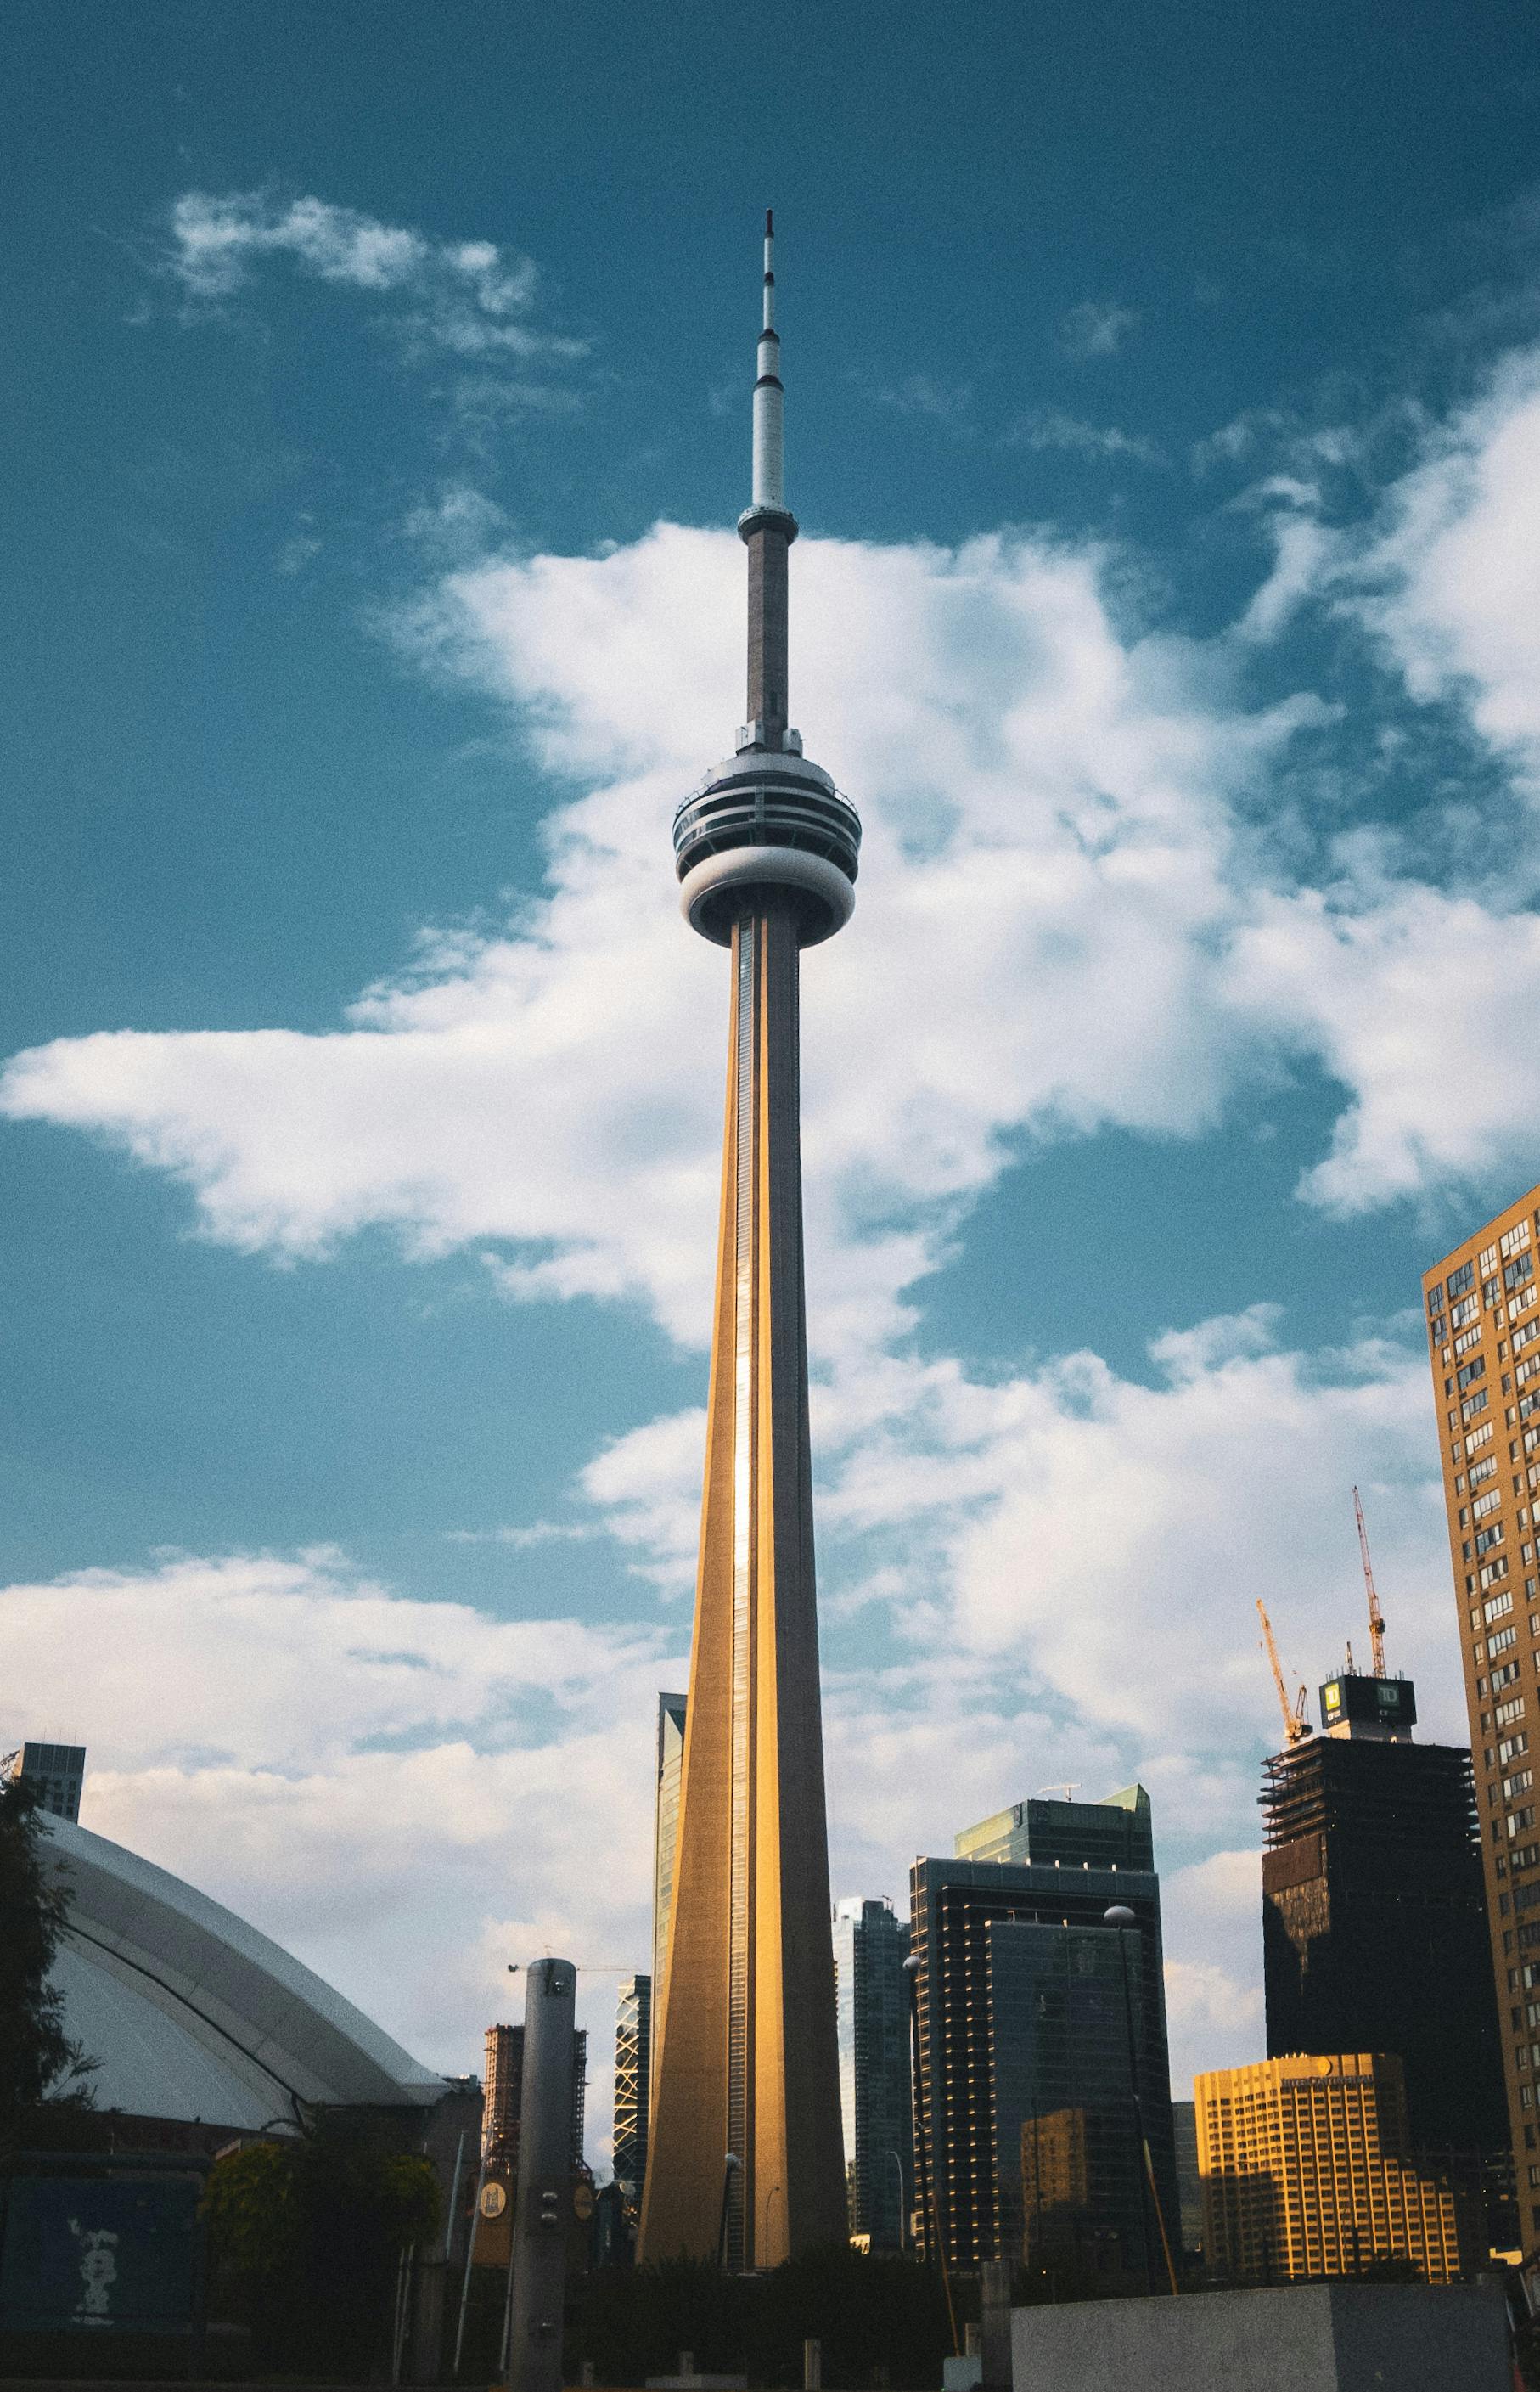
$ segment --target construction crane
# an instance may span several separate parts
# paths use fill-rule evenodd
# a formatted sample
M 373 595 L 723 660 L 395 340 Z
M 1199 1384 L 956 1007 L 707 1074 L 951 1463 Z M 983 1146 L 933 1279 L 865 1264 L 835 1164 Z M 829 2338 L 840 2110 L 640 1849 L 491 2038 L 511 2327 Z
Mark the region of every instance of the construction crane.
M 1364 1514 L 1358 1489 L 1354 1486 L 1353 1498 L 1356 1522 L 1367 1602 L 1373 1658 L 1373 1676 L 1383 1680 L 1388 1675 L 1384 1650 L 1385 1624 L 1378 1602 L 1372 1568 Z
M 1307 1687 L 1301 1684 L 1294 1704 L 1290 1705 L 1284 1675 L 1269 1618 L 1262 1601 L 1259 1596 L 1256 1606 L 1262 1628 L 1264 1646 L 1269 1658 L 1284 1722 L 1287 1746 L 1292 1746 L 1312 1734 L 1312 1728 L 1306 1717 Z

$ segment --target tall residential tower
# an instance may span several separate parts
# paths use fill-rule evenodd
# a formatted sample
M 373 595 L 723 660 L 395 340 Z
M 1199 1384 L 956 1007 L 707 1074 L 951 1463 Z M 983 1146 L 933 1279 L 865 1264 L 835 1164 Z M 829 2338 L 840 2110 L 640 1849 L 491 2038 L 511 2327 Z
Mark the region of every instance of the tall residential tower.
M 682 909 L 693 929 L 731 955 L 724 1160 L 697 1592 L 667 1949 L 656 1979 L 654 2095 L 640 2256 L 723 2256 L 730 2268 L 771 2267 L 793 2251 L 844 2239 L 845 2224 L 813 1554 L 799 1138 L 798 985 L 800 951 L 840 930 L 853 908 L 861 826 L 827 774 L 806 759 L 788 715 L 788 552 L 798 526 L 785 506 L 771 228 L 767 216 L 762 320 L 754 392 L 752 502 L 738 525 L 748 554 L 748 702 L 734 757 L 715 769 L 678 811 L 673 836 Z
M 1472 1747 L 1476 1799 L 1500 2018 L 1509 2128 L 1517 2171 L 1521 2244 L 1528 2251 L 1540 2244 L 1540 1807 L 1534 1776 L 1540 1746 L 1540 1566 L 1537 1563 L 1535 1514 L 1540 1492 L 1540 1187 L 1535 1187 L 1447 1254 L 1423 1282 Z

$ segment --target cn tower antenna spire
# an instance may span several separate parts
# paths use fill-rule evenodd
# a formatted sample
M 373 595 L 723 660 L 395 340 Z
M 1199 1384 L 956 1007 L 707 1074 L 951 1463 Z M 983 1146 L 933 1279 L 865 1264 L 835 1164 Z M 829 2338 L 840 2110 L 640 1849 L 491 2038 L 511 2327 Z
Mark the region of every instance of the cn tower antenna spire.
M 762 327 L 758 340 L 757 382 L 754 390 L 752 510 L 783 511 L 785 507 L 783 462 L 783 387 L 780 375 L 780 341 L 774 320 L 775 295 L 773 212 L 767 207 L 764 254 Z

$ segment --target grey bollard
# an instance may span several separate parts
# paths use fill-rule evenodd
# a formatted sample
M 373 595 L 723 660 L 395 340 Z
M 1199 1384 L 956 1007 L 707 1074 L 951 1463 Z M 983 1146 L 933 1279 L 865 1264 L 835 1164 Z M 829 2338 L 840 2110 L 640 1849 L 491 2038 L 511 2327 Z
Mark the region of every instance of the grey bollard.
M 822 2344 L 819 2338 L 808 2338 L 804 2340 L 803 2352 L 804 2371 L 803 2392 L 822 2392 Z
M 511 2392 L 562 2392 L 565 2259 L 572 2204 L 573 2053 L 576 1970 L 565 1960 L 545 1958 L 527 1969 L 516 2207 L 512 2249 L 512 2288 L 508 2384 Z

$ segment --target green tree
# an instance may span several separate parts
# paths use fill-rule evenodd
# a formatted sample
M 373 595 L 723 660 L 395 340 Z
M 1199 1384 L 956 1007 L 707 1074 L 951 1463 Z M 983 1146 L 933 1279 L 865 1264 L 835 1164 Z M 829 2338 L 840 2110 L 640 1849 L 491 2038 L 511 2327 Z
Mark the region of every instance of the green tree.
M 65 2032 L 63 1996 L 48 1982 L 59 1940 L 67 1922 L 67 1895 L 61 1872 L 47 1865 L 36 1793 L 19 1775 L 0 1777 L 0 2154 L 24 2141 L 28 2121 L 45 2107 L 84 2109 L 93 2105 L 89 2078 L 97 2064 Z
M 385 2346 L 398 2256 L 404 2248 L 431 2242 L 439 2230 L 441 2205 L 436 2174 L 424 2156 L 401 2149 L 397 2123 L 376 2112 L 340 2110 L 312 2112 L 296 2137 L 245 2144 L 216 2161 L 202 2203 L 219 2308 L 252 2329 L 259 2363 L 310 2366 L 319 2361 L 340 2372 L 365 2372 Z

